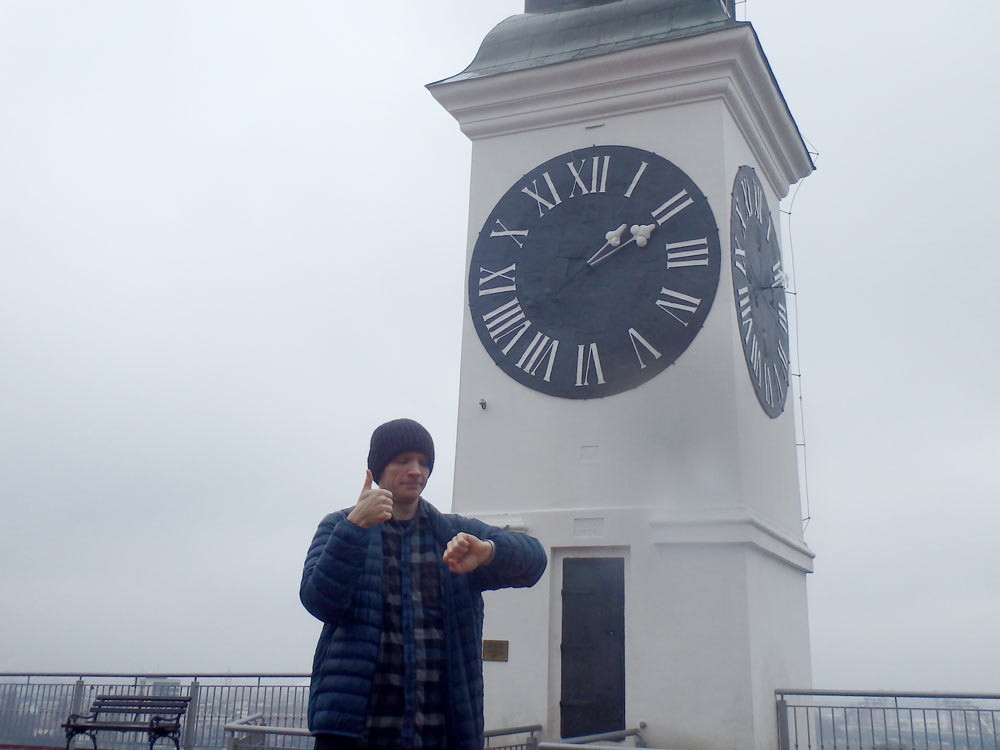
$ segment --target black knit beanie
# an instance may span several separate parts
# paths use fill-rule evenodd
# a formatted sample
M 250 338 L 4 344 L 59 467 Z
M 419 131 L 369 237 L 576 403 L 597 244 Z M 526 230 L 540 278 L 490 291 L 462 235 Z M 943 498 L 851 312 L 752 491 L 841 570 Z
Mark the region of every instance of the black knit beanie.
M 429 458 L 429 470 L 433 471 L 434 457 L 434 447 L 431 435 L 422 425 L 411 419 L 401 418 L 383 424 L 376 428 L 371 437 L 370 450 L 368 457 L 368 467 L 377 483 L 384 469 L 393 458 L 402 453 L 409 452 L 422 452 Z

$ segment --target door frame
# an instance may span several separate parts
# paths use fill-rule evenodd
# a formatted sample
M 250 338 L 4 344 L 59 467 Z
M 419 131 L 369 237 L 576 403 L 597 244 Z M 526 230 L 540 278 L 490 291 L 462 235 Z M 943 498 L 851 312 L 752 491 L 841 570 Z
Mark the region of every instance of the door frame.
M 629 716 L 628 706 L 629 684 L 627 667 L 630 653 L 630 619 L 628 615 L 630 598 L 631 562 L 631 547 L 626 545 L 610 545 L 606 546 L 580 546 L 552 548 L 550 556 L 550 572 L 553 584 L 550 589 L 549 648 L 549 686 L 547 726 L 556 734 L 561 726 L 561 711 L 560 707 L 562 680 L 561 648 L 562 636 L 562 587 L 565 558 L 623 558 L 624 564 L 625 629 L 624 633 L 626 673 L 625 678 L 625 710 L 627 727 Z

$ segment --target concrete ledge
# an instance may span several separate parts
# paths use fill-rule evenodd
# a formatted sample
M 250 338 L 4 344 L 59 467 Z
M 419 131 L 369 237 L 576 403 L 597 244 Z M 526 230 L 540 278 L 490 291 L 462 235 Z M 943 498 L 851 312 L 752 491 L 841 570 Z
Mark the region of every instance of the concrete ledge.
M 653 543 L 657 545 L 674 544 L 741 544 L 751 546 L 766 554 L 807 573 L 813 572 L 814 554 L 806 544 L 758 517 L 746 508 L 737 508 L 712 510 L 698 516 L 680 516 L 656 518 L 650 521 Z
M 790 186 L 813 171 L 813 163 L 752 28 L 747 24 L 698 35 L 573 61 L 468 80 L 446 81 L 427 86 L 430 92 L 458 122 L 463 132 L 473 140 L 709 100 L 723 100 L 754 153 L 756 160 L 780 199 Z

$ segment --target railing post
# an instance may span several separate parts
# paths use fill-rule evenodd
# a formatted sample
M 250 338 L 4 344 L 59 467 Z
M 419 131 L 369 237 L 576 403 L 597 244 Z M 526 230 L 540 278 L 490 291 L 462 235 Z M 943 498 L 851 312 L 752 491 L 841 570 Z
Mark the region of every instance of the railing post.
M 776 701 L 777 715 L 778 744 L 779 750 L 790 750 L 791 745 L 790 740 L 787 707 L 787 703 L 782 696 Z
M 82 709 L 84 688 L 84 681 L 81 675 L 74 685 L 70 705 L 70 714 L 80 714 Z M 75 736 L 72 743 L 75 747 Z
M 189 694 L 190 700 L 186 717 L 185 729 L 183 743 L 184 750 L 193 750 L 195 745 L 195 739 L 199 710 L 199 684 L 196 677 L 191 682 L 189 689 Z
M 84 687 L 84 681 L 82 677 L 79 677 L 75 684 L 71 701 L 70 712 L 72 714 L 80 714 L 82 706 Z

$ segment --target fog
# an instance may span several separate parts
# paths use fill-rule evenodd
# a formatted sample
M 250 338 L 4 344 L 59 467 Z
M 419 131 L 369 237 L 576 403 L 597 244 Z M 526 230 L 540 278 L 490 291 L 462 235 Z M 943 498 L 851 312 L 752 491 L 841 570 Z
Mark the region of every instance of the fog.
M 423 87 L 463 69 L 492 25 L 522 9 L 521 2 L 347 3 L 175 0 L 171 2 L 0 0 L 0 548 L 0 671 L 308 671 L 319 625 L 300 606 L 296 592 L 306 546 L 322 514 L 353 503 L 363 482 L 368 436 L 377 423 L 402 415 L 419 419 L 435 434 L 439 455 L 426 495 L 441 508 L 451 503 L 469 173 L 469 142 Z M 822 688 L 998 691 L 1000 602 L 994 570 L 1000 440 L 991 223 L 998 157 L 987 140 L 994 129 L 997 4 L 974 0 L 955 7 L 926 2 L 809 4 L 782 0 L 750 0 L 737 10 L 753 24 L 818 168 L 785 201 L 785 250 L 791 279 L 806 447 L 806 540 L 818 557 L 809 584 L 814 683 Z

